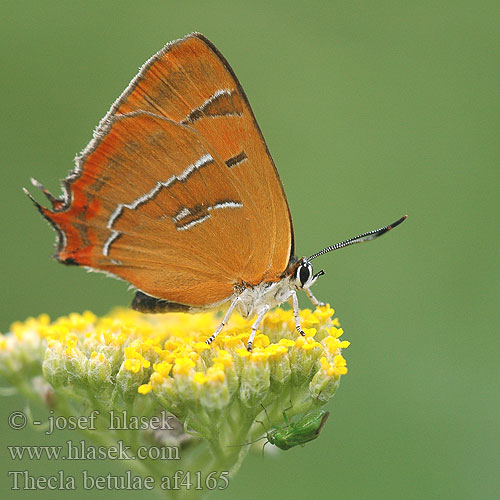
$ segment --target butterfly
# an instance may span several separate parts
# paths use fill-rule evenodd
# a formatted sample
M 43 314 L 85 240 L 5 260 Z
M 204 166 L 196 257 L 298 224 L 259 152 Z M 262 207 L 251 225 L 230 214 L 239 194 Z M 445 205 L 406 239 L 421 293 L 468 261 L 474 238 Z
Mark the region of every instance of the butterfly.
M 65 264 L 81 266 L 125 280 L 137 289 L 131 308 L 144 312 L 199 311 L 230 303 L 221 323 L 206 342 L 210 344 L 218 335 L 235 309 L 245 317 L 255 316 L 247 346 L 251 350 L 256 332 L 264 316 L 273 307 L 291 299 L 297 332 L 305 335 L 300 325 L 297 291 L 304 290 L 315 305 L 320 305 L 309 289 L 324 272 L 314 273 L 311 261 L 327 252 L 378 237 L 405 220 L 406 215 L 392 224 L 329 247 L 311 256 L 297 259 L 294 255 L 294 236 L 291 216 L 282 183 L 244 91 L 229 64 L 212 43 L 198 32 L 169 43 L 147 61 L 98 125 L 89 144 L 75 160 L 75 167 L 62 182 L 62 195 L 56 198 L 35 179 L 30 181 L 48 197 L 52 208 L 44 208 L 24 189 L 39 211 L 57 232 L 55 259 Z

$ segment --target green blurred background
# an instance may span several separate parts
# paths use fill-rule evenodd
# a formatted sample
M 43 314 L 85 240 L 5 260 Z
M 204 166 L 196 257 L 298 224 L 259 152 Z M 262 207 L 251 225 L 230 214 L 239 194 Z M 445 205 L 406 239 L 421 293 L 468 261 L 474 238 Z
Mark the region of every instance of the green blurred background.
M 474 499 L 500 499 L 500 452 L 498 295 L 498 198 L 500 78 L 499 10 L 498 2 L 442 1 L 399 2 L 313 1 L 63 2 L 47 1 L 3 2 L 0 7 L 1 77 L 4 97 L 1 106 L 1 238 L 2 242 L 0 331 L 7 331 L 12 321 L 45 312 L 53 317 L 87 309 L 102 315 L 115 305 L 128 305 L 132 296 L 125 284 L 51 261 L 54 234 L 20 191 L 32 175 L 56 192 L 74 157 L 91 139 L 92 130 L 141 65 L 167 42 L 197 29 L 211 39 L 230 62 L 246 90 L 281 175 L 293 215 L 298 255 L 307 255 L 337 241 L 390 222 L 407 212 L 410 218 L 403 226 L 379 241 L 325 256 L 316 263 L 328 272 L 315 286 L 315 295 L 333 304 L 352 345 L 345 353 L 350 371 L 329 407 L 332 414 L 319 440 L 272 457 L 249 456 L 237 477 L 219 498 Z M 8 430 L 6 415 L 25 406 L 22 399 L 4 398 L 1 405 L 0 490 L 10 498 L 67 498 L 67 492 L 11 492 L 6 471 L 24 468 L 8 459 L 5 444 L 60 444 L 72 435 L 62 433 L 50 440 L 34 432 Z M 74 464 L 74 470 L 122 472 L 118 464 Z M 55 472 L 65 464 L 25 463 L 32 473 Z M 96 493 L 79 491 L 70 498 L 89 498 Z M 122 492 L 107 492 L 106 498 L 125 498 Z M 134 492 L 134 498 L 151 498 L 150 492 Z

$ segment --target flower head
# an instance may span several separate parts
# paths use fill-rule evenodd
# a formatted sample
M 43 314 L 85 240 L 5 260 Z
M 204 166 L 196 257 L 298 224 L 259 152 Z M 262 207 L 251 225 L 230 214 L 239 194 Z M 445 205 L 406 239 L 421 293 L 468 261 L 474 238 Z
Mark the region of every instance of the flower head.
M 150 315 L 120 308 L 100 319 L 90 312 L 69 315 L 53 322 L 45 315 L 12 325 L 10 333 L 0 336 L 0 374 L 13 385 L 32 385 L 34 398 L 38 395 L 33 381 L 43 375 L 54 391 L 53 405 L 57 409 L 59 404 L 67 408 L 68 399 L 77 411 L 79 401 L 90 401 L 101 413 L 129 409 L 139 417 L 152 418 L 161 410 L 170 411 L 198 442 L 208 444 L 211 456 L 219 458 L 219 465 L 239 462 L 247 449 L 233 446 L 250 441 L 272 427 L 271 422 L 280 422 L 285 407 L 290 417 L 323 407 L 337 389 L 341 376 L 347 373 L 346 363 L 341 353 L 350 343 L 339 339 L 343 333 L 331 307 L 326 306 L 301 312 L 301 323 L 304 327 L 305 336 L 296 335 L 292 313 L 278 308 L 267 314 L 255 338 L 253 352 L 246 349 L 252 323 L 237 316 L 209 347 L 205 342 L 221 321 L 215 313 Z M 264 429 L 256 420 L 266 421 L 260 414 L 265 410 L 269 417 Z

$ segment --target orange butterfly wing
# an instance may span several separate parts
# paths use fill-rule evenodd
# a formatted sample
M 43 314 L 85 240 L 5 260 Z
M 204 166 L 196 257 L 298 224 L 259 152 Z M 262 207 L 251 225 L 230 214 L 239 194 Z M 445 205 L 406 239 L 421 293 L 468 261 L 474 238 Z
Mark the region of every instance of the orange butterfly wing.
M 148 61 L 101 122 L 92 141 L 77 160 L 77 167 L 64 182 L 65 199 L 53 201 L 53 210 L 40 207 L 42 214 L 58 229 L 59 239 L 56 257 L 63 262 L 86 266 L 118 276 L 151 296 L 191 306 L 203 306 L 223 301 L 233 294 L 236 286 L 278 280 L 286 269 L 293 250 L 293 230 L 287 203 L 279 177 L 245 95 L 229 65 L 210 42 L 201 35 L 193 34 L 168 45 Z

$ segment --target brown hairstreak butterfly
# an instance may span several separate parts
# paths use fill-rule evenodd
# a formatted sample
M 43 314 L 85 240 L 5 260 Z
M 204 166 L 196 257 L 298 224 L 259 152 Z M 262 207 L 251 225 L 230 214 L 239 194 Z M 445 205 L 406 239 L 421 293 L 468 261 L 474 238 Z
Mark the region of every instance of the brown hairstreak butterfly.
M 90 143 L 76 159 L 76 166 L 62 182 L 63 195 L 57 199 L 38 182 L 32 179 L 33 184 L 42 190 L 53 206 L 44 208 L 29 196 L 57 233 L 56 259 L 63 263 L 82 266 L 126 280 L 137 289 L 132 307 L 143 312 L 197 311 L 230 303 L 220 325 L 206 342 L 211 344 L 236 308 L 245 317 L 256 315 L 247 347 L 251 351 L 256 330 L 268 309 L 288 300 L 292 302 L 297 332 L 303 334 L 300 324 L 297 291 L 304 290 L 315 305 L 320 304 L 309 289 L 324 271 L 314 273 L 311 261 L 324 253 L 380 236 L 404 221 L 406 216 L 389 225 L 328 247 L 309 257 L 295 258 L 292 221 L 281 181 L 246 96 L 231 67 L 211 42 L 198 32 L 169 44 L 147 61 L 99 124 Z

